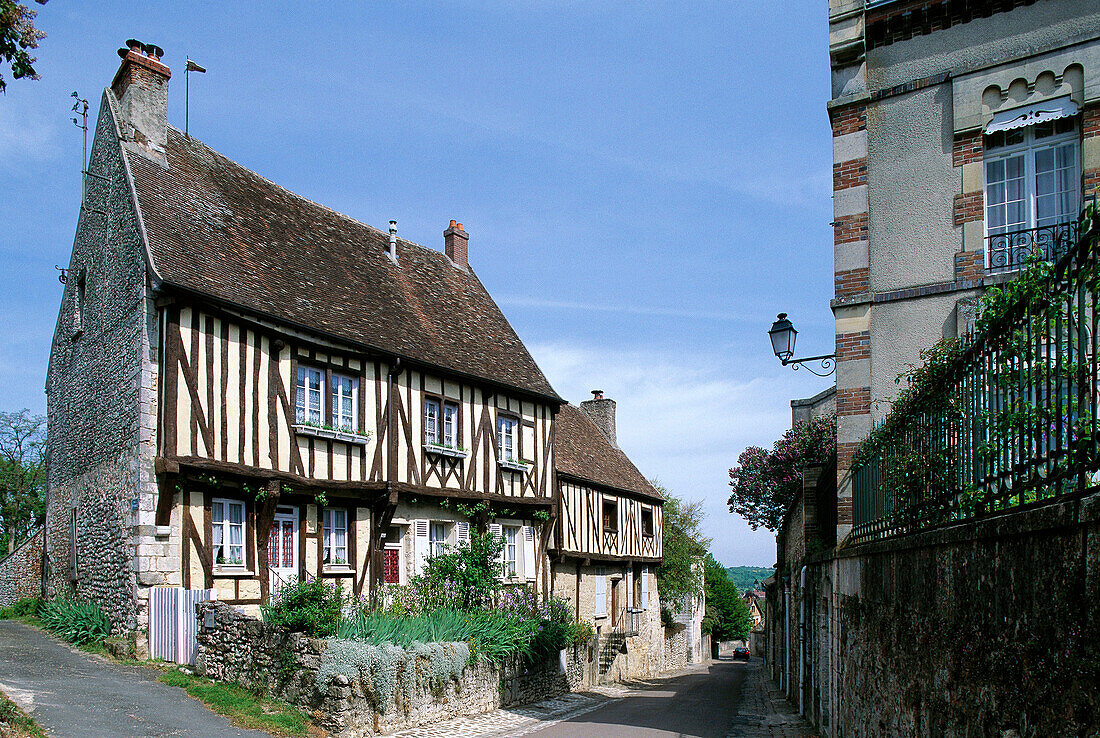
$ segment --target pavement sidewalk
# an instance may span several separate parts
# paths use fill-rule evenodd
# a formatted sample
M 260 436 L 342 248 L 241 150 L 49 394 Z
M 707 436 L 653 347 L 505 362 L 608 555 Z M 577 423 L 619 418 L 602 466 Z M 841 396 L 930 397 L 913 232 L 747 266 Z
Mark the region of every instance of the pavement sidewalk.
M 267 733 L 236 728 L 225 718 L 210 711 L 180 689 L 156 682 L 157 671 L 144 667 L 119 665 L 99 657 L 74 650 L 38 630 L 14 621 L 0 621 L 0 689 L 44 728 L 52 738 L 119 738 L 173 736 L 210 738 L 214 736 L 269 738 Z
M 784 696 L 768 679 L 759 658 L 752 658 L 746 666 L 747 672 L 743 683 L 737 711 L 727 738 L 815 738 L 818 734 L 808 722 L 797 713 Z

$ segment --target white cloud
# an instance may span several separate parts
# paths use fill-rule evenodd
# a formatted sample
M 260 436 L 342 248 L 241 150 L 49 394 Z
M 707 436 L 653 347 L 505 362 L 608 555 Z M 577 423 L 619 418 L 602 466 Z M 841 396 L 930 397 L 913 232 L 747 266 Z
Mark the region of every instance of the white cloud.
M 617 403 L 617 433 L 620 446 L 647 477 L 659 479 L 670 492 L 686 500 L 703 500 L 707 517 L 702 527 L 705 534 L 713 538 L 712 551 L 726 565 L 769 565 L 775 562 L 774 535 L 767 531 L 752 531 L 742 519 L 727 512 L 728 471 L 746 445 L 770 445 L 790 424 L 789 397 L 809 394 L 800 377 L 784 375 L 776 379 L 759 378 L 742 381 L 731 375 L 729 365 L 707 356 L 660 354 L 645 350 L 568 345 L 558 342 L 530 344 L 530 350 L 558 392 L 574 403 L 587 398 L 591 389 L 600 388 Z

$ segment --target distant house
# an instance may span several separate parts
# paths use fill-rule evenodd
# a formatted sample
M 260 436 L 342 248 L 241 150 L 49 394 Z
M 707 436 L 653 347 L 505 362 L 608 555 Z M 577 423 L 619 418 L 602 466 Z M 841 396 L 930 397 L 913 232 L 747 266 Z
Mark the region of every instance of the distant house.
M 753 623 L 752 630 L 758 632 L 763 632 L 765 625 L 765 601 L 766 594 L 762 591 L 749 591 L 744 594 L 743 598 L 748 606 L 752 617 Z

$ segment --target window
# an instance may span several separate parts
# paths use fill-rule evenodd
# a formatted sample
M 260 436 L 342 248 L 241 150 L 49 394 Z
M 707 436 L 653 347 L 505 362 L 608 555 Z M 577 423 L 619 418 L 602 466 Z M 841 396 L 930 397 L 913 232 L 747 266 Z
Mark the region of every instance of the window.
M 653 510 L 648 508 L 643 508 L 641 511 L 641 527 L 643 537 L 653 537 Z
M 611 532 L 617 532 L 618 528 L 617 503 L 613 500 L 604 498 L 602 505 L 602 514 L 603 530 Z
M 1079 191 L 1079 137 L 1076 117 L 1068 117 L 1020 128 L 996 131 L 984 137 L 986 234 L 989 239 L 990 264 L 991 268 L 1020 266 L 1034 248 L 1047 248 L 1060 239 L 1057 233 L 1040 234 L 1024 239 L 1004 236 L 1019 231 L 1057 227 L 1076 219 L 1081 203 Z
M 349 566 L 347 539 L 347 511 L 343 509 L 325 508 L 323 512 L 323 563 L 327 566 Z
M 323 394 L 322 390 L 323 376 L 322 372 L 318 369 L 299 365 L 298 369 L 296 403 L 296 418 L 299 423 L 321 426 L 323 419 L 322 398 Z
M 243 502 L 216 498 L 212 503 L 212 530 L 213 534 L 212 547 L 213 558 L 215 563 L 222 566 L 244 566 L 244 536 L 245 507 Z
M 354 433 L 358 431 L 357 417 L 358 383 L 357 378 L 333 373 L 332 378 L 332 390 L 331 401 L 332 425 L 335 429 Z
M 433 398 L 426 398 L 424 402 L 424 443 L 435 445 L 440 445 L 441 441 L 440 424 L 440 405 L 439 401 Z
M 429 537 L 429 556 L 441 555 L 445 552 L 447 537 L 447 527 L 445 523 L 439 522 L 433 522 L 430 524 Z
M 504 548 L 503 552 L 504 556 L 503 573 L 505 577 L 515 577 L 517 573 L 517 539 L 520 528 L 513 526 L 503 526 Z
M 456 447 L 458 442 L 459 414 L 459 408 L 457 403 L 446 401 L 443 404 L 443 445 L 450 447 Z
M 75 322 L 74 329 L 74 334 L 78 336 L 83 332 L 85 324 L 86 290 L 86 270 L 81 269 L 77 283 L 76 306 L 74 318 Z
M 607 613 L 607 586 L 606 573 L 604 567 L 597 567 L 595 571 L 594 582 L 594 617 L 606 617 Z
M 498 459 L 508 461 L 518 461 L 518 451 L 516 441 L 516 432 L 517 422 L 515 418 L 501 415 L 498 419 Z

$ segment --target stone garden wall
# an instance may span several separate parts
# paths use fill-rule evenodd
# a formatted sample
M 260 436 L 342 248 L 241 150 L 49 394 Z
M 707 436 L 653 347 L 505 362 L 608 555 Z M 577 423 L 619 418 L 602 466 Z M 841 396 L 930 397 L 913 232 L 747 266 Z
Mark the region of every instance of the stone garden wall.
M 786 624 L 769 600 L 769 631 L 777 647 L 771 657 L 789 696 L 825 734 L 848 736 L 1018 736 L 1100 735 L 1100 492 L 1089 496 L 1003 513 L 983 519 L 840 550 L 808 560 L 804 582 L 798 570 L 791 573 L 791 603 Z M 805 617 L 805 670 L 800 673 L 799 614 Z
M 690 629 L 683 624 L 677 623 L 664 629 L 664 651 L 663 655 L 664 665 L 664 670 L 676 670 L 686 667 L 690 662 L 690 653 L 691 649 L 689 641 Z
M 0 560 L 0 608 L 9 606 L 19 599 L 26 597 L 35 597 L 41 595 L 41 570 L 44 533 L 43 528 L 39 528 L 29 539 L 24 542 L 11 554 Z
M 477 714 L 512 705 L 537 701 L 581 688 L 588 668 L 586 648 L 564 650 L 561 657 L 533 667 L 518 659 L 500 666 L 478 659 L 471 663 L 466 643 L 426 644 L 407 650 L 396 647 L 378 648 L 355 642 L 308 638 L 246 616 L 224 603 L 206 602 L 196 605 L 198 624 L 196 673 L 217 681 L 236 682 L 250 689 L 260 688 L 311 713 L 324 728 L 345 738 L 389 732 L 459 716 Z

